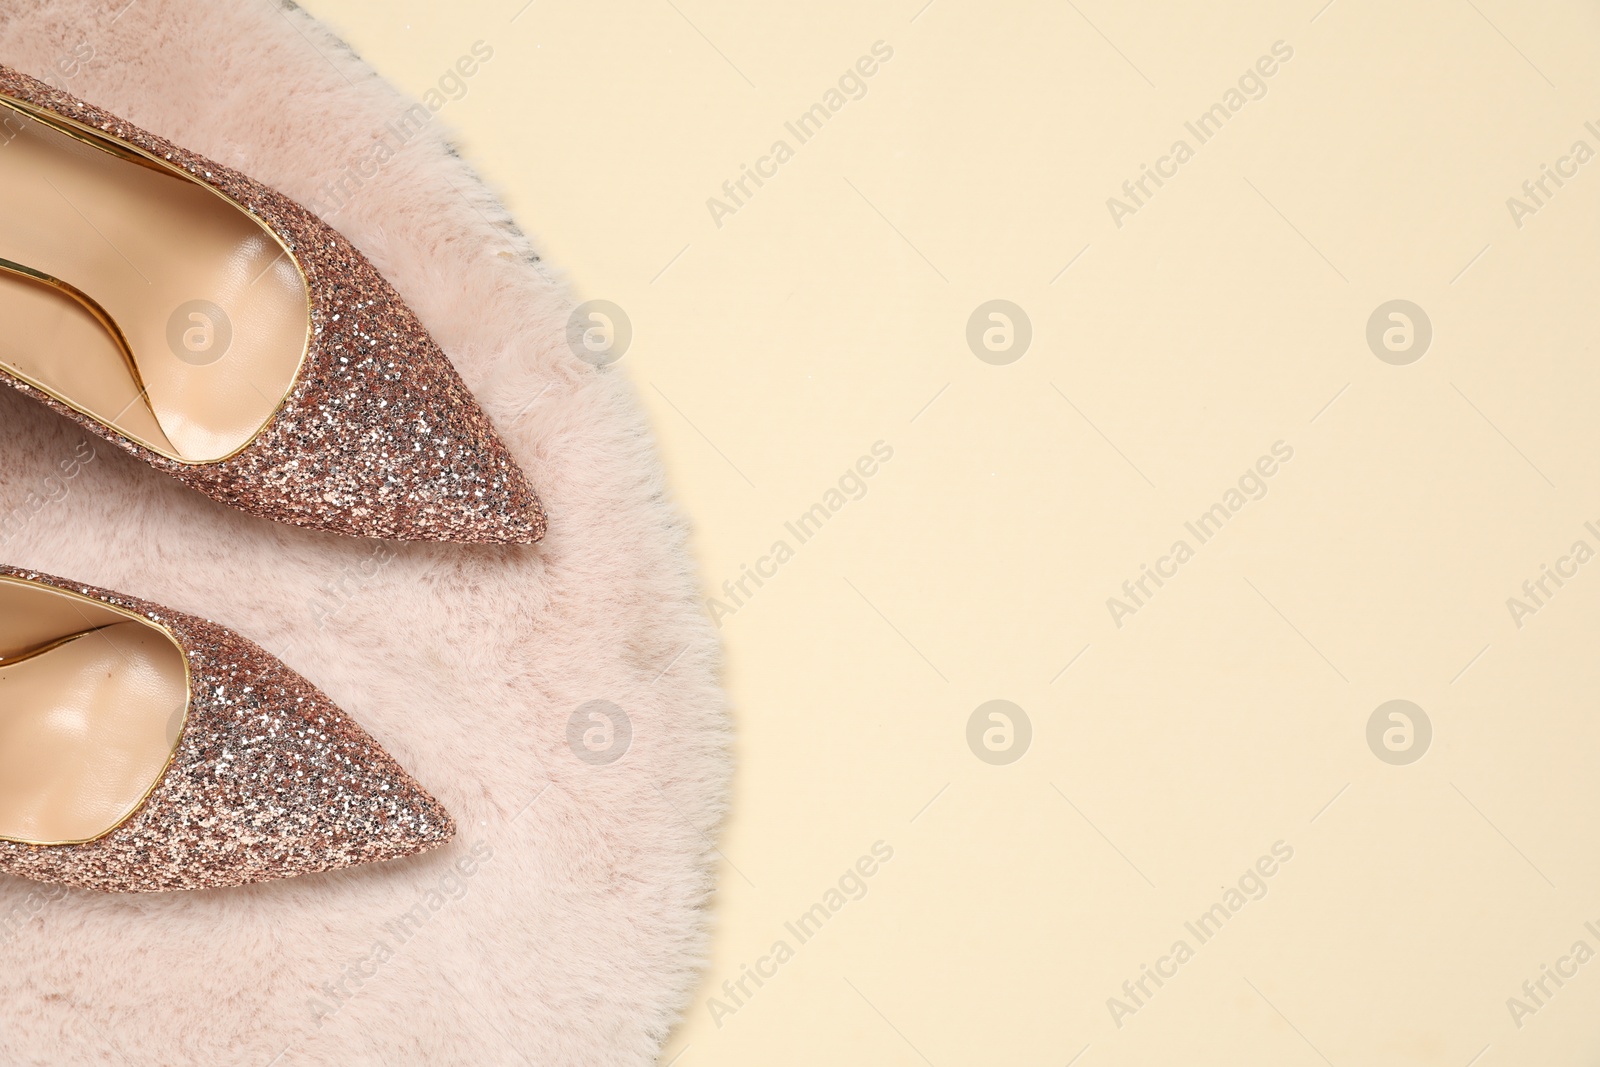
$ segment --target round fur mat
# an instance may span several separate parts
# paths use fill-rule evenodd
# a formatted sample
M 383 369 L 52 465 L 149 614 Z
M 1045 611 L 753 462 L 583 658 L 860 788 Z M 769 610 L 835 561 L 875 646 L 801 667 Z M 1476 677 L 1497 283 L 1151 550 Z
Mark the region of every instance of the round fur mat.
M 731 777 L 719 645 L 697 598 L 685 524 L 666 497 L 660 461 L 626 376 L 576 359 L 565 340 L 569 298 L 482 182 L 450 148 L 442 132 L 305 13 L 269 0 L 8 0 L 0 11 L 0 60 L 300 198 L 352 239 L 411 303 L 475 391 L 545 499 L 551 530 L 542 545 L 513 549 L 369 543 L 278 526 L 224 508 L 134 461 L 10 390 L 0 391 L 0 559 L 146 598 L 227 624 L 279 655 L 360 720 L 456 817 L 462 833 L 451 847 L 414 860 L 223 892 L 125 897 L 66 891 L 0 876 L 0 1062 L 7 1064 L 651 1064 L 693 991 L 704 958 L 717 835 Z M 600 754 L 589 740 L 596 708 L 618 720 Z M 390 127 L 407 114 L 416 129 L 397 149 Z

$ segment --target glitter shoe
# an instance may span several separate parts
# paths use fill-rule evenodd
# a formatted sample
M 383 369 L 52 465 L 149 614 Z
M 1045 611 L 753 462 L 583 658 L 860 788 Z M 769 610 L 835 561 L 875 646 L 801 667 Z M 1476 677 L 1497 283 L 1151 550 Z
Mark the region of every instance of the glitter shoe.
M 0 873 L 106 892 L 148 892 L 222 888 L 409 856 L 440 846 L 456 834 L 451 817 L 369 735 L 310 684 L 253 643 L 215 624 L 143 601 L 0 565 Z
M 542 537 L 546 521 L 535 492 L 450 362 L 397 293 L 347 240 L 304 207 L 242 174 L 192 153 L 15 70 L 0 65 L 0 323 L 0 380 L 218 501 L 273 520 L 342 534 L 390 539 L 479 543 L 531 543 Z

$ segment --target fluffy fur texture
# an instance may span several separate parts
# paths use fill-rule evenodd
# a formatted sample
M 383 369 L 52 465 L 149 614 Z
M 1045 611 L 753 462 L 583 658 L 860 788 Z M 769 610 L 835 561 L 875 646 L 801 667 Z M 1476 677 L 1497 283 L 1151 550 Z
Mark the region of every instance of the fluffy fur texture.
M 704 959 L 716 837 L 731 774 L 718 642 L 698 603 L 683 521 L 665 498 L 660 463 L 625 376 L 578 361 L 564 343 L 569 300 L 483 185 L 449 149 L 434 120 L 329 219 L 372 259 L 419 314 L 475 391 L 548 504 L 550 533 L 531 549 L 369 543 L 275 525 L 228 510 L 114 450 L 28 398 L 0 394 L 0 559 L 152 599 L 226 624 L 275 652 L 353 714 L 456 816 L 462 834 L 452 847 L 416 859 L 238 890 L 125 899 L 0 879 L 0 1061 L 9 1064 L 643 1064 L 652 1062 L 692 992 Z M 143 0 L 127 8 L 94 0 L 9 0 L 0 11 L 0 59 L 305 200 L 363 158 L 408 104 L 311 19 L 268 2 Z M 579 759 L 568 733 L 574 711 L 598 699 L 625 710 L 633 732 L 626 754 L 607 765 Z

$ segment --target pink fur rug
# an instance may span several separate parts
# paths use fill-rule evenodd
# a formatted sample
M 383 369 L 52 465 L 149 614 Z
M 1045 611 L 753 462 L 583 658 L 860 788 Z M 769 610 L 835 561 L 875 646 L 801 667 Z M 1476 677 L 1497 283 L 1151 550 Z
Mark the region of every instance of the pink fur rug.
M 667 498 L 652 439 L 624 374 L 576 359 L 566 341 L 569 298 L 430 115 L 399 149 L 391 127 L 410 106 L 310 17 L 267 0 L 7 0 L 0 10 L 0 59 L 252 175 L 317 208 L 369 255 L 419 313 L 475 390 L 543 494 L 552 525 L 542 546 L 511 550 L 364 543 L 267 524 L 219 506 L 85 436 L 35 403 L 0 390 L 0 558 L 165 603 L 227 624 L 276 652 L 355 715 L 456 815 L 462 834 L 451 848 L 411 861 L 226 892 L 129 898 L 66 892 L 0 876 L 0 1062 L 10 1064 L 645 1064 L 653 1061 L 695 988 L 706 948 L 715 848 L 731 772 L 718 643 L 698 601 L 683 521 Z

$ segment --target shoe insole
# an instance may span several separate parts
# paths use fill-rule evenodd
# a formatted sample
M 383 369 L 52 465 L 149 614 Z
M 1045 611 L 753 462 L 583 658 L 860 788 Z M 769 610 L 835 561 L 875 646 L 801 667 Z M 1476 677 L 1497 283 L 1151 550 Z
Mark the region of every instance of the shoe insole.
M 292 383 L 308 341 L 308 293 L 295 263 L 259 222 L 206 187 L 147 162 L 138 162 L 5 107 L 0 105 L 0 189 L 0 258 L 33 274 L 0 268 L 0 364 L 64 402 L 162 455 L 192 463 L 215 462 L 240 450 L 272 419 Z
M 167 767 L 185 721 L 189 690 L 182 654 L 166 635 L 149 625 L 128 619 L 62 636 L 31 649 L 9 651 L 0 662 L 0 838 L 47 846 L 91 841 L 115 829 L 142 804 Z M 12 583 L 0 583 L 0 608 L 9 617 L 25 596 L 30 607 L 62 595 L 46 590 L 24 589 L 20 597 Z M 84 613 L 92 618 L 103 617 L 98 609 Z M 47 608 L 59 614 L 59 604 Z

